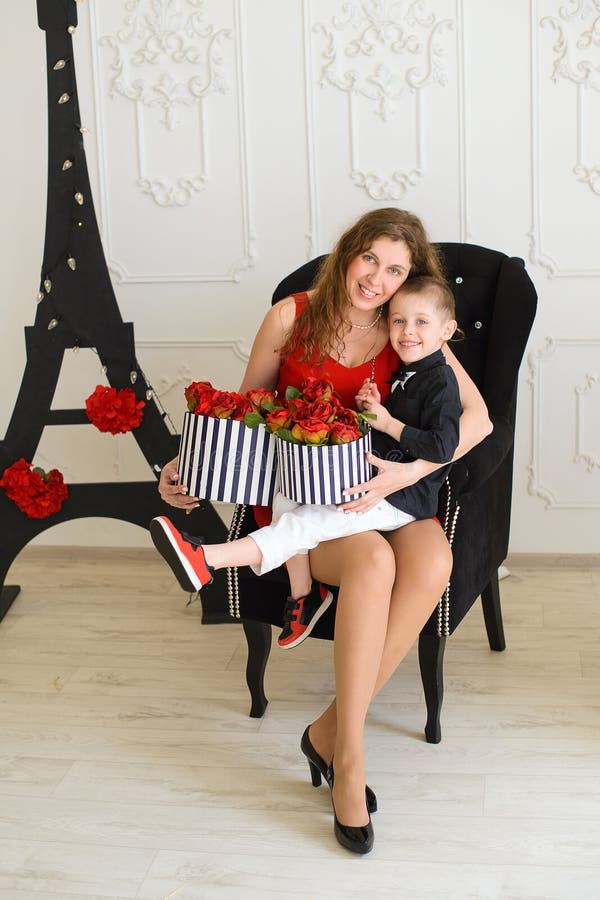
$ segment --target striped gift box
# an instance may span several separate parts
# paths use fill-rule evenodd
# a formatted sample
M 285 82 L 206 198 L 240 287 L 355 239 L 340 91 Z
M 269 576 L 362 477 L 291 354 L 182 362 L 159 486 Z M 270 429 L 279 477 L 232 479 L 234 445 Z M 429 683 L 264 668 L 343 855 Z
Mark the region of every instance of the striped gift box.
M 186 412 L 181 435 L 179 458 L 179 472 L 181 483 L 187 487 L 190 496 L 226 502 L 265 505 L 271 505 L 275 489 L 277 462 L 274 435 L 268 434 L 262 426 L 250 429 L 243 422 L 200 416 Z
M 276 438 L 279 478 L 279 490 L 290 499 L 303 504 L 334 504 L 341 503 L 362 495 L 363 492 L 351 495 L 343 495 L 342 490 L 371 479 L 372 466 L 365 460 L 365 453 L 371 450 L 371 435 L 370 431 L 359 439 L 346 444 L 317 446 L 290 443 Z

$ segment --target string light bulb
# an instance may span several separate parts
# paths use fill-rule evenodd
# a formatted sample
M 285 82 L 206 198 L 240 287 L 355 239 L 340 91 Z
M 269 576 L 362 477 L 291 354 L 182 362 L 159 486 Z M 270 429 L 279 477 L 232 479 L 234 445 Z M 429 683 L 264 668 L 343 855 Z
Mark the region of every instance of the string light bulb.
M 72 35 L 75 31 L 76 30 L 76 26 L 71 24 L 67 28 L 67 32 Z
M 136 371 L 132 369 L 129 376 L 131 384 L 135 384 L 138 376 Z
M 54 71 L 58 71 L 63 69 L 66 67 L 67 61 L 64 59 L 60 59 L 54 64 L 53 69 Z
M 76 271 L 76 261 L 72 256 L 68 256 L 67 263 L 69 267 L 72 271 Z
M 148 389 L 146 392 L 146 398 L 149 402 L 153 397 L 153 391 L 152 389 Z
M 38 291 L 36 301 L 39 304 L 44 298 L 44 294 L 42 291 Z
M 77 192 L 76 194 L 75 192 L 74 198 L 78 205 L 82 206 L 84 202 L 84 198 L 82 193 L 81 192 Z
M 44 289 L 48 295 L 51 291 L 52 287 L 52 283 L 50 279 L 46 278 L 43 283 Z
M 58 323 L 59 325 L 59 320 L 56 318 L 52 318 L 49 322 L 47 328 L 48 331 L 50 331 L 57 327 Z
M 59 97 L 58 102 L 59 105 L 62 105 L 66 103 L 70 100 L 70 95 L 66 92 Z
M 62 170 L 63 172 L 69 170 L 73 165 L 73 164 L 72 160 L 68 159 L 67 159 L 63 162 L 62 166 Z
M 107 373 L 107 367 L 106 365 L 102 365 L 101 370 L 103 375 L 106 375 Z
M 82 125 L 79 129 L 79 130 L 81 134 L 85 134 L 89 133 L 89 129 L 87 127 L 83 126 Z

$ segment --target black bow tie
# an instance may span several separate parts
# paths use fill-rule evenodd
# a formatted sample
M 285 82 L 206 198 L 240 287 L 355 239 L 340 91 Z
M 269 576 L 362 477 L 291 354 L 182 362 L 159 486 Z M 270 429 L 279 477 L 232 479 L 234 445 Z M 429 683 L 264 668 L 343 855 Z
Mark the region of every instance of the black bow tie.
M 406 382 L 415 372 L 414 370 L 400 369 L 402 370 L 396 370 L 392 372 L 392 375 L 389 383 L 393 385 L 397 382 L 399 383 L 402 389 L 403 389 Z

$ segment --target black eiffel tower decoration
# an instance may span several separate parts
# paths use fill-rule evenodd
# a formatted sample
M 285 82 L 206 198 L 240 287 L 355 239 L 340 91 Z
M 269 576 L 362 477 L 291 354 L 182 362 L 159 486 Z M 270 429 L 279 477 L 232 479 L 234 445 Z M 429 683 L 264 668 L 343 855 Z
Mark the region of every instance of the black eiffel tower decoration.
M 89 424 L 84 408 L 52 410 L 52 403 L 66 349 L 93 348 L 98 355 L 111 387 L 130 387 L 145 404 L 143 422 L 132 432 L 156 479 L 162 466 L 178 452 L 179 436 L 171 433 L 136 359 L 133 324 L 122 320 L 106 264 L 94 210 L 86 163 L 76 84 L 72 37 L 77 25 L 76 0 L 37 0 L 38 24 L 46 33 L 48 91 L 48 183 L 45 243 L 35 324 L 25 327 L 27 361 L 19 393 L 4 440 L 0 442 L 0 474 L 20 457 L 32 461 L 45 426 Z M 44 520 L 30 519 L 0 490 L 0 621 L 20 590 L 19 586 L 4 586 L 5 577 L 16 556 L 32 538 L 57 523 L 89 516 L 115 518 L 145 527 L 151 518 L 166 511 L 179 527 L 215 541 L 224 541 L 228 530 L 210 503 L 204 502 L 190 517 L 161 503 L 155 480 L 139 482 L 69 484 L 69 496 L 59 512 Z M 221 572 L 208 596 L 203 597 L 203 621 L 229 621 L 223 602 L 226 573 Z

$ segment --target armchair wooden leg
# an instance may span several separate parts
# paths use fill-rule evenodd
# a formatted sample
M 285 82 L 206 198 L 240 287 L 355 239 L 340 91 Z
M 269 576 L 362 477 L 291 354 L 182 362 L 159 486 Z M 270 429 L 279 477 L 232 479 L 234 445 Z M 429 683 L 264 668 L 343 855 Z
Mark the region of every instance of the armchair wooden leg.
M 497 651 L 503 651 L 506 647 L 501 610 L 498 577 L 496 572 L 490 582 L 483 590 L 481 594 L 482 604 L 486 629 L 489 643 L 491 649 Z
M 427 720 L 425 728 L 425 736 L 428 743 L 439 743 L 441 739 L 440 717 L 443 698 L 443 662 L 446 638 L 428 634 L 420 634 L 418 646 L 419 662 L 427 709 Z
M 260 718 L 264 715 L 268 702 L 264 692 L 264 675 L 271 647 L 272 636 L 271 625 L 249 620 L 242 620 L 243 627 L 248 647 L 248 653 L 246 671 L 246 680 L 251 696 L 251 704 L 250 717 Z

